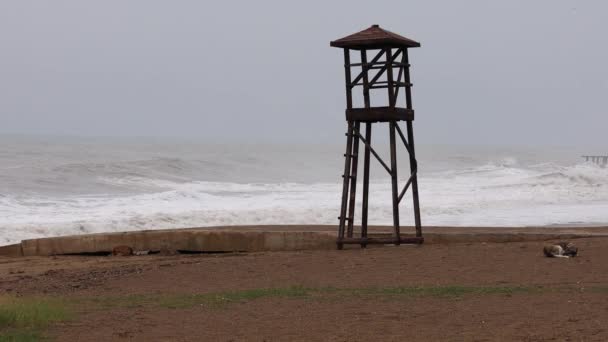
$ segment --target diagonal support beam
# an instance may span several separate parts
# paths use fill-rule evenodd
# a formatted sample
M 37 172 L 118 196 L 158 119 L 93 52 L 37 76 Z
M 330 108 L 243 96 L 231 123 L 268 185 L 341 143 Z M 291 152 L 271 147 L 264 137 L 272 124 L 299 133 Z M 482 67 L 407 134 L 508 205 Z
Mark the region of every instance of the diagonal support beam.
M 413 180 L 416 175 L 417 171 L 418 170 L 414 171 L 408 180 L 406 184 L 400 194 L 398 198 L 398 203 L 400 203 L 403 197 L 407 191 Z
M 395 123 L 395 126 L 400 137 L 409 154 L 411 154 L 411 151 L 410 146 L 407 141 L 403 133 L 397 123 Z
M 397 79 L 396 84 L 397 85 L 395 91 L 392 104 L 391 103 L 391 107 L 395 107 L 399 93 L 399 91 L 401 83 L 401 79 L 403 75 L 404 71 L 404 68 L 406 68 L 405 63 L 406 56 L 403 53 L 402 60 Z
M 387 69 L 386 65 L 384 65 L 377 73 L 374 77 L 370 82 L 370 86 L 374 85 L 374 84 L 382 75 Z M 401 48 L 400 50 L 397 50 L 397 51 L 391 58 L 390 64 L 392 65 L 398 57 L 402 52 Z
M 414 159 L 415 164 L 412 170 L 411 171 L 411 175 L 403 189 L 400 194 L 398 198 L 398 202 L 400 202 L 411 184 L 415 178 L 417 173 L 417 164 Z M 399 126 L 395 122 L 395 126 L 400 137 L 407 150 L 411 157 L 411 148 Z
M 385 52 L 385 49 L 381 49 L 378 53 L 372 60 L 370 63 L 365 63 L 368 65 L 362 65 L 362 70 L 359 74 L 351 83 L 351 87 L 354 87 L 364 76 L 368 71 L 369 70 L 369 66 L 373 65 L 378 62 L 378 61 L 382 56 Z
M 353 129 L 354 132 L 365 145 L 381 164 L 385 169 L 388 173 L 392 175 L 392 171 L 391 170 L 376 152 L 371 146 L 367 140 L 363 137 L 357 129 Z

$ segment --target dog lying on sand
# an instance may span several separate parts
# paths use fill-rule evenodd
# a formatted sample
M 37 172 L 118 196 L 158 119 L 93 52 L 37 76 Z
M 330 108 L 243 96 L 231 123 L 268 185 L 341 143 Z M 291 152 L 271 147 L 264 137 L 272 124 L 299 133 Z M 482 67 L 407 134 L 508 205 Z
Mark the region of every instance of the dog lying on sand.
M 567 258 L 576 256 L 578 252 L 578 248 L 569 242 L 561 242 L 551 245 L 546 245 L 543 250 L 545 257 L 552 257 Z

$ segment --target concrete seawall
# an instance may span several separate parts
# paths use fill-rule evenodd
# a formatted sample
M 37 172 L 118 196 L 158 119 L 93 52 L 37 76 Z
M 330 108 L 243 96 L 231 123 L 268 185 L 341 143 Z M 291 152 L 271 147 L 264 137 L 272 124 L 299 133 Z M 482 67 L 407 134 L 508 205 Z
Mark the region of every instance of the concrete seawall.
M 94 253 L 109 253 L 117 246 L 126 245 L 137 251 L 159 251 L 164 249 L 176 251 L 199 252 L 247 252 L 293 250 L 322 249 L 330 249 L 335 248 L 335 238 L 333 234 L 321 232 L 308 232 L 304 231 L 294 232 L 266 232 L 192 229 L 172 230 L 95 234 L 24 240 L 20 244 L 0 247 L 0 255 L 15 256 L 41 256 Z
M 157 230 L 93 234 L 24 240 L 19 244 L 0 247 L 0 256 L 43 256 L 75 254 L 110 253 L 115 246 L 127 245 L 137 251 L 159 251 L 163 249 L 190 252 L 249 252 L 295 250 L 322 250 L 335 249 L 336 226 L 241 226 L 235 227 L 195 228 L 185 229 Z M 463 243 L 540 241 L 556 239 L 570 239 L 588 237 L 608 237 L 608 227 L 510 228 L 492 228 L 426 227 L 424 235 L 426 243 Z M 391 227 L 374 227 L 370 231 L 370 236 L 387 236 Z

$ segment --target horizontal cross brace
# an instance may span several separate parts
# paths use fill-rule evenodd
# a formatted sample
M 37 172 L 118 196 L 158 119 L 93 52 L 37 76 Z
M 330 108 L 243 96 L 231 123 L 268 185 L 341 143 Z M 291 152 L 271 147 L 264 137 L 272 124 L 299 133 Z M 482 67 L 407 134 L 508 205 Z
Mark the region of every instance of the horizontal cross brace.
M 372 63 L 373 62 L 363 63 L 351 63 L 350 66 L 353 67 L 364 66 L 368 68 L 366 69 L 378 69 L 381 67 L 386 65 L 386 61 L 379 61 Z M 393 68 L 394 67 L 402 67 L 404 66 L 408 67 L 412 66 L 408 63 L 395 62 L 397 63 L 392 63 Z
M 402 86 L 409 87 L 413 86 L 412 85 L 412 84 L 399 83 L 393 82 L 392 85 L 393 83 L 393 88 L 397 89 Z M 384 84 L 380 85 L 375 85 L 368 87 L 371 89 L 378 89 L 387 88 L 391 87 L 387 84 Z M 394 85 L 397 85 L 396 88 Z
M 370 89 L 381 88 L 386 88 L 388 84 L 388 81 L 379 81 L 374 83 L 374 85 L 369 86 Z M 398 87 L 412 87 L 414 83 L 410 83 L 394 81 L 390 83 L 393 84 L 391 85 Z M 362 86 L 365 84 L 361 83 L 356 83 L 358 84 L 353 84 L 352 87 Z
M 412 86 L 413 84 L 414 83 L 409 83 L 397 81 L 391 81 L 393 82 L 389 82 L 393 85 L 406 86 Z M 375 82 L 375 84 L 388 84 L 390 83 L 387 81 L 377 81 L 379 82 Z
M 420 237 L 403 237 L 399 238 L 390 237 L 386 238 L 346 238 L 338 239 L 336 243 L 343 244 L 393 244 L 397 243 L 408 244 L 421 244 L 424 242 L 424 238 Z

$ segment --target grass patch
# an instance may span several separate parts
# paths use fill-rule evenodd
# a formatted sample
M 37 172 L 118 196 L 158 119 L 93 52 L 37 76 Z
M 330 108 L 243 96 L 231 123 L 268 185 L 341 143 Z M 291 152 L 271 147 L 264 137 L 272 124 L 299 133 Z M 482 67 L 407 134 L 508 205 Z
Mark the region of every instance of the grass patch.
M 594 292 L 602 294 L 608 294 L 608 286 L 593 286 L 595 287 L 587 288 Z
M 22 299 L 9 297 L 0 299 L 0 329 L 21 328 L 31 328 L 35 329 L 44 328 L 55 322 L 67 320 L 71 315 L 66 305 L 61 300 L 45 299 Z
M 9 297 L 2 297 L 0 300 L 0 342 L 17 341 L 37 341 L 41 339 L 41 331 L 46 328 L 51 324 L 69 319 L 72 316 L 70 311 L 63 301 L 51 299 L 28 299 Z
M 184 309 L 199 306 L 220 306 L 232 303 L 245 302 L 267 297 L 276 298 L 302 298 L 310 295 L 311 290 L 303 287 L 294 286 L 285 288 L 267 288 L 224 292 L 205 294 L 155 295 L 151 294 L 143 295 L 132 295 L 121 297 L 102 297 L 92 298 L 85 301 L 95 306 L 103 308 L 111 308 L 120 307 L 124 308 L 145 307 L 160 307 L 178 309 Z
M 357 289 L 351 290 L 351 294 L 363 296 L 391 296 L 418 297 L 422 296 L 426 297 L 451 298 L 461 297 L 467 295 L 511 295 L 521 293 L 527 293 L 539 290 L 538 288 L 524 287 L 482 287 L 460 286 L 433 286 L 431 287 L 420 286 L 416 287 L 398 287 L 376 288 Z M 344 290 L 348 295 L 349 290 Z
M 31 331 L 7 331 L 9 332 L 0 333 L 0 342 L 37 342 L 43 339 L 39 332 Z
M 449 286 L 393 287 L 363 288 L 335 288 L 331 287 L 313 288 L 296 286 L 284 288 L 267 288 L 204 294 L 178 295 L 135 295 L 122 297 L 90 299 L 92 303 L 103 308 L 121 307 L 125 308 L 142 307 L 159 307 L 175 309 L 185 309 L 199 306 L 218 307 L 233 303 L 242 303 L 264 298 L 287 298 L 304 299 L 309 298 L 338 300 L 349 297 L 375 298 L 414 297 L 457 298 L 469 295 L 510 295 L 543 291 L 539 288 L 527 287 L 483 287 Z
M 175 296 L 161 298 L 158 303 L 161 307 L 172 308 L 186 308 L 203 305 L 204 306 L 219 306 L 232 303 L 252 301 L 257 299 L 266 298 L 304 298 L 310 296 L 312 290 L 302 287 L 289 287 L 287 288 L 267 288 L 209 294 L 202 294 Z
M 110 309 L 119 307 L 120 308 L 135 308 L 155 304 L 161 298 L 161 294 L 157 296 L 153 295 L 144 295 L 138 294 L 136 295 L 132 295 L 117 297 L 99 297 L 79 299 L 75 301 L 76 305 L 81 306 L 87 306 L 91 305 L 94 308 Z

